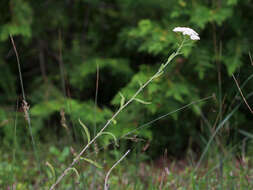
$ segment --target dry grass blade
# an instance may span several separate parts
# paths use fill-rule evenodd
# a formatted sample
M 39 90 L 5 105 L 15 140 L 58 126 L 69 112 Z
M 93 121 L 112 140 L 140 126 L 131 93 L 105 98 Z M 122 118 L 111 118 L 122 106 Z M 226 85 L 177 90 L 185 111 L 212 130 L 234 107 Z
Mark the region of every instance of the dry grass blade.
M 31 121 L 29 113 L 29 106 L 27 102 L 26 103 L 26 98 L 24 88 L 22 75 L 20 61 L 18 53 L 16 47 L 15 43 L 11 34 L 10 33 L 10 37 L 13 48 L 15 53 L 18 66 L 19 77 L 22 93 L 23 102 L 22 100 L 22 106 L 24 113 L 25 120 L 27 121 L 31 138 L 32 142 L 33 150 L 37 161 L 38 167 L 39 165 L 40 172 L 41 174 L 41 170 L 40 161 L 36 147 L 35 141 L 32 132 Z
M 252 114 L 253 114 L 253 111 L 247 102 L 245 98 L 239 85 L 234 75 L 232 73 L 232 76 L 234 80 L 241 95 L 246 105 Z
M 249 56 L 251 63 L 252 67 L 253 66 L 253 62 L 252 57 L 250 52 L 249 51 Z
M 13 39 L 12 35 L 10 35 L 11 42 L 16 56 L 18 66 L 19 76 L 21 88 L 22 92 L 23 100 L 26 101 L 25 93 L 24 91 L 23 80 L 21 70 L 20 62 L 18 53 L 16 48 L 15 43 Z

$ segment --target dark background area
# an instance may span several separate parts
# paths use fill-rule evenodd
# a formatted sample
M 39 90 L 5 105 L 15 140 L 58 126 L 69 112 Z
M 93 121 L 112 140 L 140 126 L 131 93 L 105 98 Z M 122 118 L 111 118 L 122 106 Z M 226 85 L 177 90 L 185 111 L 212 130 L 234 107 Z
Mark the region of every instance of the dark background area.
M 93 0 L 35 1 L 14 0 L 10 1 L 1 1 L 0 36 L 0 141 L 7 148 L 12 148 L 13 136 L 17 136 L 17 142 L 23 147 L 30 146 L 30 137 L 22 111 L 22 94 L 16 58 L 9 35 L 13 36 L 20 58 L 25 93 L 30 109 L 33 134 L 37 142 L 48 143 L 53 139 L 69 139 L 58 143 L 67 144 L 73 142 L 82 144 L 85 140 L 82 134 L 78 118 L 87 125 L 93 137 L 119 107 L 121 99 L 120 92 L 129 99 L 139 87 L 139 83 L 144 83 L 177 48 L 182 36 L 171 31 L 176 26 L 190 27 L 199 33 L 201 40 L 183 48 L 183 54 L 175 58 L 163 76 L 151 83 L 137 98 L 152 103 L 147 105 L 135 102 L 119 115 L 115 123 L 107 129 L 118 138 L 150 121 L 202 98 L 215 95 L 213 99 L 195 104 L 144 127 L 130 134 L 129 138 L 141 138 L 139 150 L 149 142 L 150 146 L 145 153 L 153 157 L 159 157 L 166 149 L 171 156 L 182 157 L 190 149 L 199 154 L 203 149 L 212 132 L 242 100 L 232 76 L 234 74 L 239 83 L 247 82 L 243 88 L 244 96 L 251 94 L 253 85 L 251 80 L 252 66 L 249 56 L 252 52 L 252 37 L 253 3 L 248 0 L 207 1 L 161 0 L 111 0 L 103 1 Z M 252 115 L 243 103 L 221 130 L 218 137 L 225 144 L 236 144 L 245 137 L 238 130 L 252 132 Z M 113 137 L 105 136 L 97 141 L 101 147 L 106 147 Z M 132 141 L 122 138 L 120 142 L 122 149 L 134 145 Z M 99 72 L 97 104 L 95 100 L 96 90 L 97 70 Z M 63 127 L 61 111 L 65 113 L 65 120 L 68 130 Z M 14 126 L 17 121 L 18 128 L 14 135 Z M 248 104 L 252 105 L 252 100 L 248 99 Z

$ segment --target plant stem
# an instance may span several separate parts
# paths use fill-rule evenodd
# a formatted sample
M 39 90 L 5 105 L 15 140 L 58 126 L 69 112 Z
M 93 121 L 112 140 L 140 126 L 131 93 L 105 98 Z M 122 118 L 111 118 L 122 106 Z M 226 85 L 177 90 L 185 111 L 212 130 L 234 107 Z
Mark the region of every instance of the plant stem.
M 113 165 L 107 173 L 105 178 L 104 189 L 105 190 L 109 190 L 109 186 L 108 182 L 109 176 L 112 170 L 126 157 L 130 151 L 130 148 L 117 162 Z
M 150 83 L 156 78 L 160 76 L 166 67 L 176 56 L 180 54 L 180 51 L 184 44 L 185 40 L 185 37 L 182 42 L 176 52 L 172 53 L 169 57 L 166 63 L 147 81 L 138 89 L 135 93 L 124 105 L 119 108 L 117 112 L 115 112 L 113 116 L 109 119 L 102 129 L 97 134 L 81 151 L 74 159 L 67 169 L 66 167 L 66 169 L 63 172 L 58 178 L 56 182 L 50 187 L 50 190 L 53 190 L 56 186 L 63 178 L 67 173 L 70 167 L 71 169 L 80 159 L 80 158 L 83 154 L 88 148 L 102 133 L 111 123 L 123 109 L 127 107 L 130 103 L 132 103 L 140 92 Z

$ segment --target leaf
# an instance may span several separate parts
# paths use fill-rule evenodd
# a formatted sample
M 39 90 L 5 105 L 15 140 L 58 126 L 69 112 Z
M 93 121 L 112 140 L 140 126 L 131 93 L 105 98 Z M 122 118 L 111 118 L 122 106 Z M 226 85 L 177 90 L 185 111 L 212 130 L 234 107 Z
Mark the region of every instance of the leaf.
M 71 76 L 70 82 L 72 85 L 82 89 L 90 87 L 88 86 L 90 85 L 84 82 L 85 81 L 89 82 L 90 81 L 90 77 L 91 75 L 96 73 L 97 69 L 97 65 L 99 65 L 99 69 L 101 70 L 106 69 L 110 69 L 112 75 L 115 76 L 120 75 L 122 79 L 116 82 L 121 82 L 128 79 L 133 73 L 132 69 L 129 66 L 128 60 L 124 59 L 103 58 L 97 57 L 96 58 L 92 58 L 88 59 L 84 62 L 76 65 L 72 68 L 72 72 L 70 72 L 70 76 Z M 125 73 L 124 74 L 124 75 L 121 74 Z
M 224 125 L 233 115 L 238 109 L 239 108 L 241 104 L 238 105 L 228 114 L 227 115 L 220 123 L 216 128 L 216 129 L 210 138 L 203 152 L 202 153 L 200 158 L 195 168 L 195 172 L 197 170 L 204 157 L 209 149 L 210 145 L 220 129 L 224 126 Z
M 184 102 L 185 101 L 183 97 L 186 96 L 190 95 L 191 94 L 190 92 L 189 85 L 188 85 L 185 83 L 176 83 L 174 84 L 167 90 L 166 95 L 168 97 L 172 96 L 173 97 L 177 100 L 181 102 Z
M 203 29 L 208 22 L 209 22 L 211 17 L 210 16 L 210 9 L 207 7 L 200 5 L 198 6 L 196 6 L 191 15 L 191 17 L 190 21 L 195 24 L 196 24 L 201 28 Z
M 240 130 L 238 130 L 239 132 L 240 133 L 249 138 L 253 139 L 253 134 L 243 130 L 238 129 Z
M 224 9 L 220 9 L 216 11 L 216 10 L 214 11 L 213 9 L 211 12 L 211 19 L 215 21 L 219 26 L 227 19 L 232 16 L 233 12 L 233 9 L 231 8 L 222 8 Z
M 61 153 L 55 146 L 52 146 L 49 148 L 49 152 L 58 157 Z
M 138 79 L 138 83 L 141 88 L 143 85 L 143 83 L 139 80 Z
M 73 172 L 74 170 L 75 175 L 76 173 L 77 179 L 76 181 L 78 181 L 80 180 L 80 176 L 76 168 L 72 167 L 73 168 L 69 168 L 68 171 L 72 170 Z
M 228 0 L 227 3 L 227 5 L 236 5 L 238 2 L 238 0 Z
M 125 103 L 125 98 L 122 93 L 119 92 L 120 97 L 121 95 L 120 107 L 122 107 Z
M 113 124 L 116 125 L 117 124 L 117 120 L 113 119 L 112 120 Z
M 58 160 L 61 162 L 64 162 L 69 155 L 70 154 L 70 150 L 69 147 L 64 147 L 64 148 L 59 157 L 58 156 Z
M 55 176 L 56 178 L 55 171 L 55 170 L 53 166 L 47 161 L 46 163 L 46 167 L 47 165 L 51 171 L 52 175 L 52 176 L 54 179 L 55 182 Z
M 116 146 L 119 146 L 117 140 L 117 139 L 114 134 L 113 136 L 113 133 L 109 132 L 103 132 L 99 134 L 102 135 L 109 135 L 113 137 L 114 141 Z
M 94 161 L 87 158 L 81 157 L 80 156 L 80 160 L 84 160 L 84 161 L 88 162 L 98 168 L 101 169 L 103 168 L 101 165 Z
M 166 64 L 170 63 L 172 60 L 176 55 L 176 53 L 174 51 L 169 57 L 167 60 Z M 163 68 L 165 67 L 164 65 Z M 163 64 L 162 63 L 162 65 L 163 65 Z
M 134 98 L 134 100 L 140 103 L 145 104 L 151 104 L 153 102 L 147 102 L 137 98 Z
M 80 119 L 79 117 L 79 122 L 83 128 L 85 132 L 87 137 L 88 143 L 90 142 L 90 134 L 88 128 L 84 125 Z

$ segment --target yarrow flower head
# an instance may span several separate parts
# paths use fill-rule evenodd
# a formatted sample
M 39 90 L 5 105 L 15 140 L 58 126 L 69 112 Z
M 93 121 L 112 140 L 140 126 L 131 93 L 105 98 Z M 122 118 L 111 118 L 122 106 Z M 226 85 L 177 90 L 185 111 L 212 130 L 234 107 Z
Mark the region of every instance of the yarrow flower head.
M 180 32 L 184 35 L 188 35 L 189 36 L 191 40 L 200 40 L 199 34 L 192 29 L 191 28 L 183 27 L 177 27 L 173 29 L 173 32 Z

